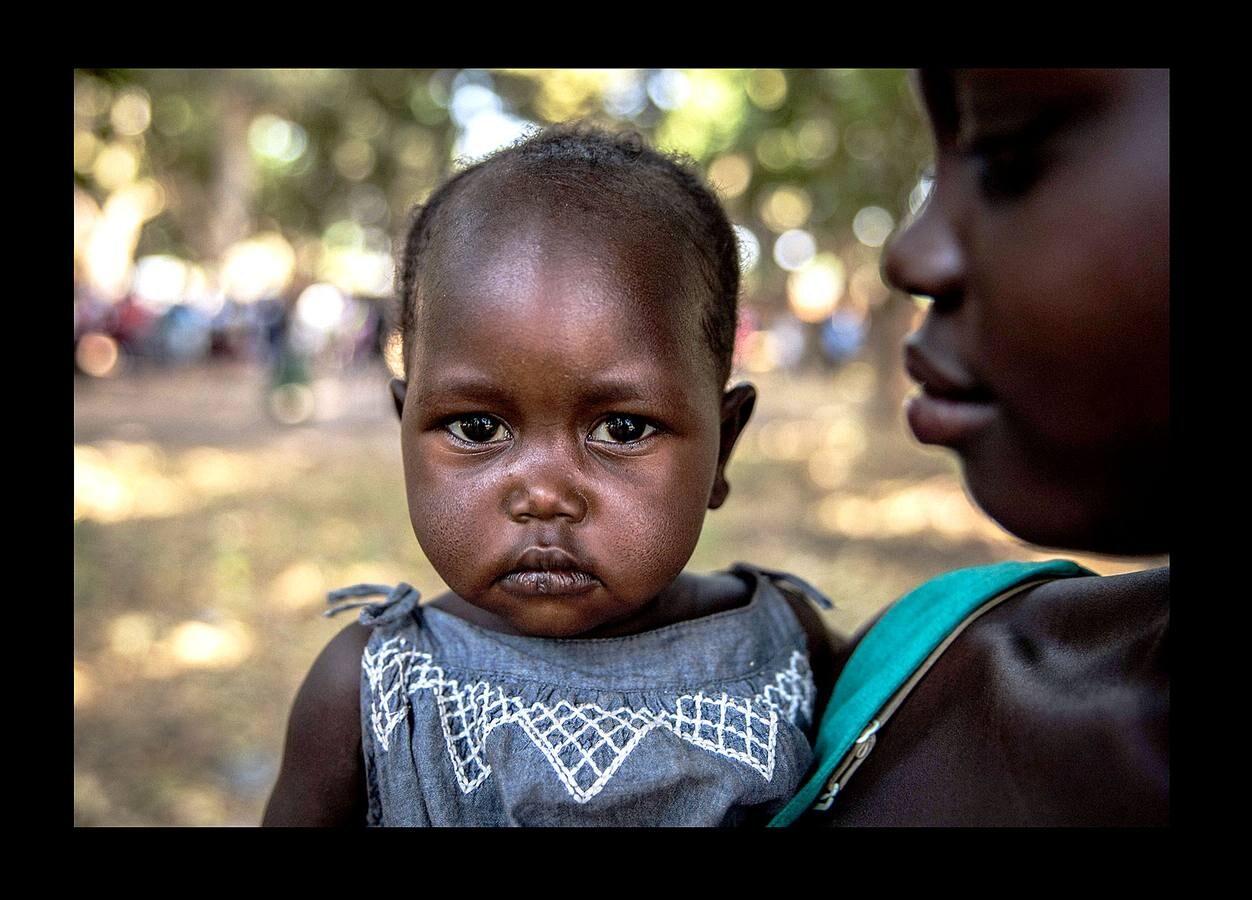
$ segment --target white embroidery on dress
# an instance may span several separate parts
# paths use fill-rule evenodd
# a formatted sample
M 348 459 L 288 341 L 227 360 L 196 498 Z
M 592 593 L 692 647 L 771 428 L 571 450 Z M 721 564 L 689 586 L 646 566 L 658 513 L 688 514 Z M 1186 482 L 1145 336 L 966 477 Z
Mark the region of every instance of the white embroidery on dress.
M 379 747 L 387 752 L 391 733 L 407 716 L 407 695 L 426 689 L 433 691 L 448 752 L 460 788 L 466 795 L 479 786 L 493 771 L 483 755 L 486 738 L 496 728 L 512 722 L 522 729 L 548 760 L 563 785 L 576 801 L 583 804 L 599 793 L 638 744 L 652 730 L 661 726 L 695 746 L 750 766 L 770 782 L 773 772 L 779 719 L 795 724 L 801 714 L 810 721 L 815 690 L 806 655 L 795 650 L 786 669 L 780 670 L 762 692 L 747 698 L 698 693 L 676 697 L 675 711 L 626 708 L 607 710 L 596 704 L 573 704 L 563 700 L 551 707 L 541 702 L 528 704 L 483 680 L 463 687 L 434 663 L 430 654 L 404 648 L 405 639 L 396 636 L 364 654 L 362 663 L 371 691 L 370 723 Z

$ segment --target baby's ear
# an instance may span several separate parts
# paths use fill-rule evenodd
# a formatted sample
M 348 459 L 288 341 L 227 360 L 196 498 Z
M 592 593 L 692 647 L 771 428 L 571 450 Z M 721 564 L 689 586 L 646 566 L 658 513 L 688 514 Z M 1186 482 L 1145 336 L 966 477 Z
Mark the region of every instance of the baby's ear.
M 406 392 L 406 383 L 402 380 L 398 378 L 393 378 L 390 382 L 390 388 L 396 411 L 397 417 L 402 419 L 403 409 Z
M 757 394 L 755 387 L 747 383 L 742 383 L 725 392 L 722 400 L 720 442 L 716 475 L 708 506 L 711 509 L 719 508 L 724 502 L 729 492 L 729 486 L 724 474 L 725 468 L 735 444 L 751 416 L 755 405 Z

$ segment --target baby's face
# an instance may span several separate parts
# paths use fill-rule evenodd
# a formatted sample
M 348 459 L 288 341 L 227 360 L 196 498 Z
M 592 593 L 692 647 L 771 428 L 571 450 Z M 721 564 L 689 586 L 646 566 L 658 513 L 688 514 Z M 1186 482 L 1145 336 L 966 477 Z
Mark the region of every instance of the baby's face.
M 677 576 L 692 554 L 721 473 L 722 390 L 700 330 L 694 278 L 671 260 L 673 242 L 652 234 L 629 243 L 543 222 L 518 222 L 504 229 L 470 231 L 432 246 L 425 257 L 416 335 L 411 336 L 402 419 L 402 443 L 409 509 L 414 531 L 426 555 L 453 592 L 523 634 L 570 637 L 639 614 Z
M 1168 73 L 1142 70 L 1032 71 L 962 71 L 926 80 L 926 98 L 936 137 L 936 181 L 924 211 L 889 247 L 886 273 L 903 290 L 936 298 L 922 327 L 908 342 L 909 370 L 926 390 L 910 407 L 910 421 L 919 439 L 958 450 L 971 491 L 982 507 L 1013 533 L 1037 543 L 1115 552 L 1160 552 L 1164 527 L 1152 512 L 1169 506 L 1151 499 L 1166 471 L 1169 416 L 1169 238 Z

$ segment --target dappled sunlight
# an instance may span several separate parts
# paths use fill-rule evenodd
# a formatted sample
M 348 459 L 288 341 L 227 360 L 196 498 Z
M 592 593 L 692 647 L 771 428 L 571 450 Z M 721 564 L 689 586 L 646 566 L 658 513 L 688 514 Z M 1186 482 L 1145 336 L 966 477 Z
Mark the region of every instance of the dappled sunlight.
M 73 703 L 76 709 L 90 705 L 94 697 L 96 690 L 95 678 L 86 664 L 76 662 L 74 666 Z
M 775 419 L 751 425 L 743 435 L 736 451 L 740 459 L 780 462 L 806 462 L 812 479 L 818 486 L 833 486 L 839 482 L 838 478 L 830 485 L 830 476 L 823 471 L 827 468 L 846 469 L 866 450 L 868 439 L 864 425 L 859 418 L 836 406 L 829 405 L 816 410 L 812 417 L 800 419 Z
M 855 539 L 886 539 L 917 537 L 930 541 L 962 542 L 973 539 L 1001 540 L 1004 533 L 974 507 L 956 481 L 949 476 L 937 476 L 921 483 L 890 481 L 879 484 L 869 493 L 838 491 L 819 501 L 815 507 L 815 518 L 826 531 Z
M 310 560 L 302 560 L 287 566 L 273 581 L 267 596 L 270 603 L 279 609 L 290 612 L 296 612 L 316 609 L 325 605 L 325 596 L 328 586 L 321 567 L 315 562 Z
M 99 777 L 89 771 L 81 771 L 76 768 L 74 779 L 74 805 L 76 818 L 81 821 L 94 822 L 104 820 L 110 813 L 114 812 L 113 805 Z
M 200 621 L 184 621 L 173 627 L 162 642 L 177 666 L 184 668 L 231 668 L 242 664 L 252 653 L 254 642 L 250 629 L 241 622 L 229 621 L 219 624 L 212 624 Z
M 75 446 L 74 497 L 74 521 L 88 519 L 108 523 L 125 521 L 132 518 L 147 518 L 168 516 L 183 512 L 188 506 L 188 496 L 180 486 L 156 470 L 162 466 L 161 454 L 151 446 L 108 442 L 100 447 Z
M 252 655 L 256 643 L 253 629 L 241 621 L 225 619 L 214 622 L 186 620 L 162 628 L 156 615 L 143 612 L 128 612 L 114 617 L 105 624 L 103 632 L 112 663 L 99 674 L 114 682 L 140 676 L 151 679 L 166 679 L 188 670 L 237 668 Z M 76 699 L 81 677 L 85 704 L 93 694 L 97 678 L 85 663 L 75 663 Z
M 141 612 L 130 612 L 118 616 L 111 621 L 107 628 L 108 645 L 112 652 L 120 657 L 132 660 L 141 661 L 146 658 L 157 638 L 157 622 L 152 614 Z
M 203 496 L 210 497 L 247 489 L 255 483 L 254 467 L 250 459 L 242 454 L 230 453 L 216 448 L 204 447 L 191 449 L 180 456 L 179 463 L 185 485 Z
M 809 479 L 819 488 L 830 490 L 843 486 L 852 473 L 855 455 L 845 450 L 830 448 L 819 448 L 809 457 L 807 466 Z
M 220 789 L 197 786 L 189 786 L 175 792 L 171 808 L 178 825 L 189 826 L 208 826 L 224 824 L 227 806 L 223 793 Z
M 107 524 L 139 519 L 168 517 L 194 511 L 213 501 L 286 481 L 298 471 L 299 465 L 268 454 L 251 454 L 198 446 L 177 454 L 167 454 L 153 444 L 105 441 L 97 445 L 76 445 L 74 451 L 74 521 L 90 520 Z
M 362 583 L 384 584 L 393 586 L 400 582 L 414 583 L 416 576 L 414 572 L 405 570 L 391 562 L 375 560 L 365 560 L 332 569 L 330 581 L 334 587 L 339 587 Z M 429 599 L 433 595 L 427 586 L 430 582 L 425 580 L 416 586 L 422 589 L 423 598 Z M 325 605 L 325 596 L 321 600 Z

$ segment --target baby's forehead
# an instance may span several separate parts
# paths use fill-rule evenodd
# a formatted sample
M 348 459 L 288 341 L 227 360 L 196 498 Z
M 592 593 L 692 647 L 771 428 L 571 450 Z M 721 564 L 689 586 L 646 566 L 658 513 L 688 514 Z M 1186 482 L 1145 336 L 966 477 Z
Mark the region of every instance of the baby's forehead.
M 445 312 L 445 301 L 454 301 L 458 308 L 483 296 L 506 298 L 512 292 L 519 295 L 541 289 L 556 299 L 571 292 L 624 304 L 630 313 L 647 322 L 665 319 L 698 320 L 708 286 L 700 274 L 695 248 L 665 221 L 626 210 L 605 210 L 602 204 L 581 202 L 577 194 L 562 196 L 562 192 L 530 193 L 522 190 L 512 196 L 481 192 L 450 207 L 445 225 L 437 231 L 427 249 L 418 286 L 420 310 L 424 313 Z

